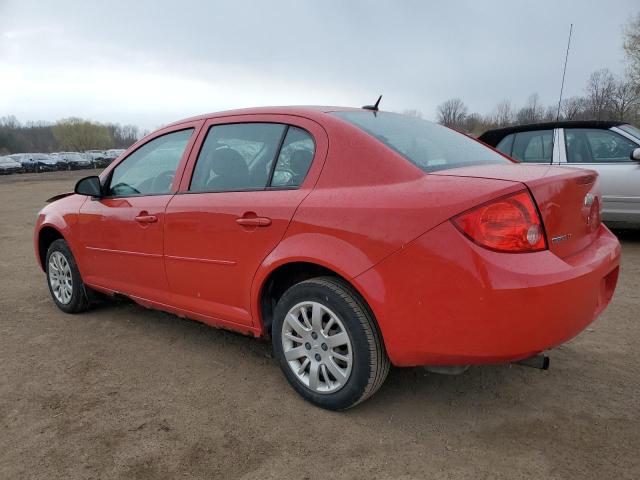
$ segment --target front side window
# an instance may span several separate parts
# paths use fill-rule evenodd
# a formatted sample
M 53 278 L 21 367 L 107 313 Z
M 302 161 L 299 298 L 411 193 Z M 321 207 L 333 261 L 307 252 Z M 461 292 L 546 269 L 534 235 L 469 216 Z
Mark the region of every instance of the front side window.
M 171 186 L 178 166 L 194 129 L 181 130 L 183 131 L 174 132 L 155 138 L 136 150 L 113 169 L 108 195 L 115 196 L 149 195 L 170 193 Z
M 639 146 L 623 136 L 609 130 L 597 129 L 579 129 L 565 129 L 565 136 L 568 161 L 572 163 L 602 163 L 625 162 L 631 161 L 630 158 L 631 152 Z
M 290 126 L 288 130 L 277 160 L 271 184 L 272 187 L 295 187 L 300 186 L 306 175 L 312 163 L 315 150 L 315 145 L 311 136 L 306 131 L 296 127 Z
M 518 132 L 515 136 L 512 151 L 512 157 L 522 162 L 533 163 L 551 163 L 553 146 L 553 129 L 548 130 L 539 130 L 524 132 Z
M 276 156 L 286 130 L 286 125 L 274 123 L 239 123 L 237 124 L 218 125 L 210 128 L 198 157 L 189 190 L 195 192 L 213 192 L 259 190 L 265 189 L 268 183 L 272 164 Z
M 480 164 L 511 164 L 512 162 L 479 142 L 443 126 L 418 118 L 394 113 L 359 110 L 332 112 L 337 116 L 361 129 L 393 150 L 422 170 L 428 173 L 434 171 Z

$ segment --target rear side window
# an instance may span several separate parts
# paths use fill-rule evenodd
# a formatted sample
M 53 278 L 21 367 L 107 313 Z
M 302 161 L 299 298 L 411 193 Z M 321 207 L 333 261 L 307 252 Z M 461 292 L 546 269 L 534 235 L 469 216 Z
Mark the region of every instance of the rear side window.
M 481 164 L 512 164 L 509 160 L 480 143 L 462 134 L 440 125 L 422 119 L 393 113 L 359 110 L 332 112 L 337 116 L 358 127 L 398 153 L 422 170 L 428 173 L 439 170 Z
M 286 125 L 273 123 L 241 123 L 237 124 L 218 125 L 211 127 L 199 154 L 190 187 L 190 191 L 199 192 L 220 192 L 229 191 L 260 190 L 266 188 L 269 181 L 271 167 L 286 130 Z
M 509 134 L 502 139 L 495 148 L 499 151 L 511 157 L 511 153 L 513 145 L 514 138 L 514 134 Z
M 565 140 L 567 151 L 567 158 L 569 163 L 602 163 L 629 162 L 631 153 L 638 145 L 623 136 L 609 130 L 597 129 L 579 129 L 565 129 Z
M 553 141 L 553 129 L 547 130 L 540 130 L 524 132 L 518 132 L 515 136 L 512 152 L 512 157 L 522 162 L 533 163 L 551 163 L 552 159 Z
M 313 160 L 315 149 L 315 145 L 311 136 L 306 131 L 296 127 L 290 126 L 288 130 L 277 160 L 271 184 L 272 187 L 295 187 L 300 186 L 306 175 L 310 167 Z

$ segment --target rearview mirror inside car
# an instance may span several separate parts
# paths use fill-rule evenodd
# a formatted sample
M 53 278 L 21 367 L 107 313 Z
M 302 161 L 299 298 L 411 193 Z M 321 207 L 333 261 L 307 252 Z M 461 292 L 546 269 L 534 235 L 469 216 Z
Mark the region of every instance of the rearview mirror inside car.
M 99 177 L 97 176 L 89 176 L 84 178 L 83 178 L 76 183 L 74 191 L 76 194 L 85 195 L 93 197 L 102 197 L 102 190 Z
M 635 161 L 640 161 L 640 148 L 635 148 L 631 153 L 630 158 Z

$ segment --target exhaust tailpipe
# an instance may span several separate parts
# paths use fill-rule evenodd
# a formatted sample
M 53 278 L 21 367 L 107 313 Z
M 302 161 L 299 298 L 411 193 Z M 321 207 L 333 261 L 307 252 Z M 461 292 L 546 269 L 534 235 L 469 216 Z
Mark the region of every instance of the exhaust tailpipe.
M 550 360 L 548 356 L 544 354 L 539 354 L 515 362 L 513 363 L 520 365 L 539 369 L 544 370 L 548 370 L 550 365 Z

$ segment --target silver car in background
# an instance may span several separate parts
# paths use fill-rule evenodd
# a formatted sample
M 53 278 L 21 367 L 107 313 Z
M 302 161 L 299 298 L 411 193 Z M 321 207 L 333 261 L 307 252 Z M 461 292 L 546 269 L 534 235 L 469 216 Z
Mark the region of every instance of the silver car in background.
M 25 170 L 21 163 L 8 156 L 0 156 L 0 175 L 6 174 L 17 173 L 21 173 Z
M 551 164 L 569 167 L 587 168 L 599 172 L 603 203 L 602 208 L 603 220 L 612 227 L 625 227 L 640 228 L 640 130 L 631 125 L 620 122 L 608 121 L 566 121 L 515 126 L 486 131 L 478 139 L 523 163 Z

